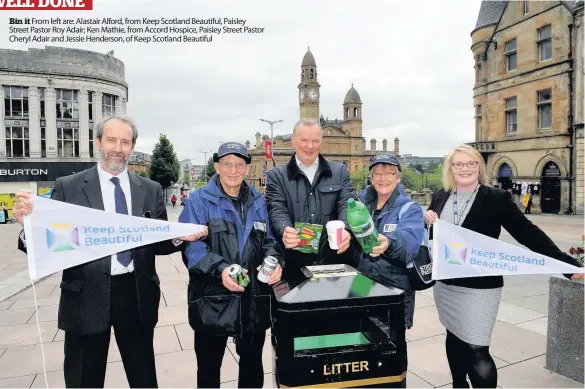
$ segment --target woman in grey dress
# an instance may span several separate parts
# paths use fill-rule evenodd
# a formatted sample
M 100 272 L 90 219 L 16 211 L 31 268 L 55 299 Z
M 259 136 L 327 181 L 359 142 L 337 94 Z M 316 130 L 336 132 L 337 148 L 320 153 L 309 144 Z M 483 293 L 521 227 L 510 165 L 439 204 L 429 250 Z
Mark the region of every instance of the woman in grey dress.
M 533 251 L 577 266 L 581 266 L 578 262 L 558 248 L 545 233 L 527 219 L 512 200 L 509 194 L 502 189 L 491 187 L 482 156 L 472 147 L 463 144 L 449 153 L 444 163 L 443 176 L 443 188 L 433 194 L 431 203 L 425 215 L 425 223 L 431 224 L 440 219 L 498 240 L 502 226 L 518 241 Z M 491 337 L 498 311 L 503 283 L 502 275 L 451 279 L 437 282 L 434 288 L 434 296 L 440 320 L 447 330 L 446 345 L 446 352 L 453 380 L 453 388 L 468 388 L 467 375 L 473 387 L 495 388 L 497 384 L 497 369 L 489 351 Z

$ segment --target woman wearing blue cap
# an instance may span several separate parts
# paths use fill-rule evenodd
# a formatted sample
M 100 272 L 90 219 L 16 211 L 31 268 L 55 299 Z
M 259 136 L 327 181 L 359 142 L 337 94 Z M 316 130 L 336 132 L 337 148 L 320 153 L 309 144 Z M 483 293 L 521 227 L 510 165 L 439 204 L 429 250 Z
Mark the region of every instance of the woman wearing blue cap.
M 422 208 L 405 195 L 400 184 L 401 167 L 398 158 L 392 154 L 374 155 L 370 161 L 371 185 L 360 194 L 360 199 L 366 206 L 371 215 L 380 237 L 381 245 L 374 248 L 371 255 L 360 252 L 358 269 L 366 276 L 384 285 L 398 288 L 405 291 L 405 328 L 411 328 L 413 324 L 414 304 L 415 295 L 410 285 L 406 267 L 407 262 L 418 253 L 424 233 L 424 220 Z

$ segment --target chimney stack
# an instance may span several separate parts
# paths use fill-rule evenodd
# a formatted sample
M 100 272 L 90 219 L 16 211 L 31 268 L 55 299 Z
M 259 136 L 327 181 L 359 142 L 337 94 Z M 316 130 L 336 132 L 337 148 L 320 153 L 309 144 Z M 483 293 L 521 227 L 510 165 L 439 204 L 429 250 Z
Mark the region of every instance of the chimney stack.
M 399 139 L 396 137 L 394 140 L 394 154 L 397 156 L 399 156 Z
M 387 140 L 385 139 L 384 138 L 382 143 L 383 147 L 383 151 L 387 151 Z
M 255 135 L 256 139 L 256 143 L 255 148 L 257 149 L 261 148 L 261 135 L 258 131 Z
M 375 151 L 376 149 L 376 140 L 377 139 L 373 138 L 371 140 L 371 151 Z

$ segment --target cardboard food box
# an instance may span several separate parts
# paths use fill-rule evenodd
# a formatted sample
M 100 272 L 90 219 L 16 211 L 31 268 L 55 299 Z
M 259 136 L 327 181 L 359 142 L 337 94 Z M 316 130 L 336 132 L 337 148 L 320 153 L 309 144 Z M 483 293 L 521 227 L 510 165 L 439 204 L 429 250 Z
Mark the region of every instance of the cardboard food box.
M 319 244 L 323 230 L 323 226 L 315 224 L 295 222 L 295 228 L 297 231 L 298 236 L 301 241 L 295 249 L 304 253 L 310 253 L 315 254 L 319 252 Z

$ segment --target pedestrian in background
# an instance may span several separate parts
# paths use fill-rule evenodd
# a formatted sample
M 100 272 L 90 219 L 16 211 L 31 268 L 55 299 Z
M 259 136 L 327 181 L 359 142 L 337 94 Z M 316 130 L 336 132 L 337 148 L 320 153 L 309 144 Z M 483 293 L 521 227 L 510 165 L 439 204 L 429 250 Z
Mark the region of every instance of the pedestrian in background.
M 8 211 L 4 206 L 0 204 L 0 224 L 7 224 L 8 222 Z

